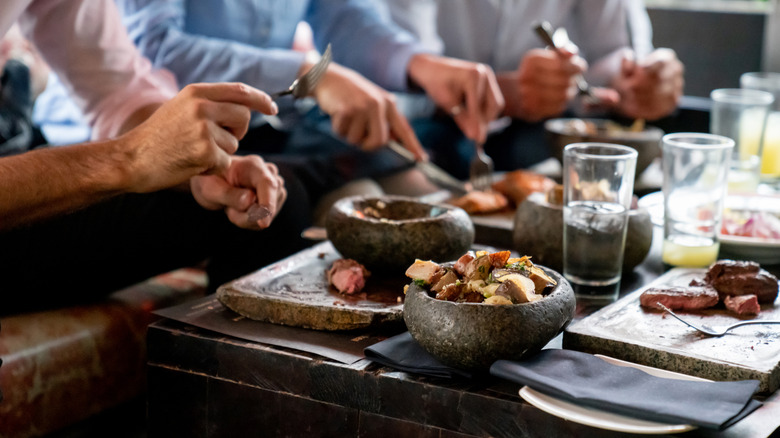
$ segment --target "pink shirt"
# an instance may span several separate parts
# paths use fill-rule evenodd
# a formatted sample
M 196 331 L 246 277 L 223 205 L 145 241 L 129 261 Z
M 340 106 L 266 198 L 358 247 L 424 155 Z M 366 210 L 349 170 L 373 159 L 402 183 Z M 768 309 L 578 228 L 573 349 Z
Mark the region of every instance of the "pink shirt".
M 101 139 L 116 136 L 125 120 L 137 110 L 146 105 L 165 102 L 174 96 L 178 90 L 174 76 L 165 70 L 153 70 L 149 61 L 139 53 L 128 37 L 113 0 L 1 0 L 0 5 L 0 35 L 4 35 L 17 18 L 23 33 L 35 46 L 52 69 L 59 77 L 93 128 L 93 139 Z

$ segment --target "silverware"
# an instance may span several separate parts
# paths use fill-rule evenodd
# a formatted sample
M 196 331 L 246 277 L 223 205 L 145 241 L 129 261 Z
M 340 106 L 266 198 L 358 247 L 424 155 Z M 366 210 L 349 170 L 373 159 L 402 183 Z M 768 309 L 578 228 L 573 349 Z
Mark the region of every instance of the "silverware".
M 546 21 L 542 21 L 534 25 L 534 30 L 544 43 L 558 51 L 569 41 L 568 36 L 564 28 L 560 28 L 556 31 L 554 31 L 551 24 Z M 594 101 L 598 101 L 598 98 L 594 95 L 590 86 L 582 75 L 578 74 L 575 79 L 580 95 L 586 96 Z M 556 41 L 554 34 L 562 41 Z
M 328 67 L 332 59 L 331 45 L 329 43 L 319 61 L 304 74 L 293 81 L 287 89 L 271 94 L 270 97 L 274 100 L 282 96 L 291 94 L 295 98 L 302 98 L 308 96 L 314 89 L 322 78 Z M 267 207 L 257 204 L 253 204 L 247 211 L 249 221 L 253 222 L 257 222 L 266 218 L 271 214 Z
M 463 182 L 455 178 L 439 167 L 432 163 L 417 161 L 413 154 L 396 141 L 390 140 L 387 145 L 394 152 L 409 162 L 415 163 L 416 168 L 422 172 L 430 182 L 453 193 L 454 195 L 459 196 L 465 195 L 467 191 Z
M 475 142 L 475 154 L 470 165 L 470 175 L 469 182 L 474 190 L 482 191 L 486 191 L 491 188 L 494 169 L 494 164 L 492 159 L 484 152 L 484 148 L 482 143 Z
M 304 74 L 292 82 L 292 83 L 287 89 L 274 93 L 270 95 L 273 100 L 283 96 L 292 94 L 296 98 L 301 98 L 309 95 L 319 82 L 326 71 L 332 59 L 331 45 L 329 43 L 319 61 Z
M 692 323 L 680 317 L 667 307 L 659 302 L 657 302 L 656 305 L 670 315 L 683 323 L 696 330 L 707 335 L 717 337 L 722 336 L 733 329 L 741 326 L 761 324 L 780 324 L 780 320 L 752 320 L 739 322 L 723 328 L 717 329 L 711 327 L 704 324 L 698 325 Z

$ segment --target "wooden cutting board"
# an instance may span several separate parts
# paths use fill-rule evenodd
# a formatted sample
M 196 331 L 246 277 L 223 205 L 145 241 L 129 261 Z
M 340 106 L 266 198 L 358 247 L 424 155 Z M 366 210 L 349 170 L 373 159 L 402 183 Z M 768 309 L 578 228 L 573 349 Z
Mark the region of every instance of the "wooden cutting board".
M 217 297 L 224 306 L 248 318 L 277 324 L 321 330 L 349 330 L 391 323 L 400 323 L 403 319 L 403 287 L 411 281 L 404 276 L 385 277 L 373 274 L 368 278 L 363 292 L 355 295 L 344 295 L 331 288 L 327 282 L 326 273 L 334 261 L 342 257 L 328 240 L 222 286 L 217 290 Z
M 709 337 L 698 332 L 670 316 L 658 311 L 646 310 L 639 305 L 639 297 L 646 288 L 655 285 L 687 285 L 692 278 L 703 278 L 705 270 L 676 268 L 669 271 L 655 281 L 591 315 L 573 323 L 565 330 L 563 337 L 563 347 L 597 354 L 603 354 L 632 362 L 719 381 L 753 379 L 760 380 L 760 393 L 772 393 L 780 386 L 780 325 L 760 325 L 740 327 L 722 337 Z M 721 307 L 696 312 L 675 312 L 692 322 L 719 328 L 741 320 Z M 754 319 L 780 319 L 780 298 L 772 305 L 762 305 L 761 313 Z

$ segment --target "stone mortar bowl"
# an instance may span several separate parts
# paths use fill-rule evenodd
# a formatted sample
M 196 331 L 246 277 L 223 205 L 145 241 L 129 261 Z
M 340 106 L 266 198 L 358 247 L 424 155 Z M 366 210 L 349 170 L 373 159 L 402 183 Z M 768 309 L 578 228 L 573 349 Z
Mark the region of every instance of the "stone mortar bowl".
M 354 196 L 338 200 L 329 211 L 325 221 L 328 238 L 343 257 L 356 260 L 372 271 L 402 273 L 417 259 L 443 262 L 455 259 L 469 250 L 474 242 L 474 227 L 467 213 L 462 209 L 448 205 L 425 203 L 410 197 L 388 196 L 375 197 Z
M 561 332 L 572 320 L 575 309 L 575 298 L 570 284 L 557 272 L 543 268 L 558 284 L 550 294 L 534 302 L 510 305 L 492 305 L 480 303 L 460 303 L 435 299 L 428 295 L 428 291 L 413 283 L 408 288 L 404 304 L 404 320 L 411 335 L 423 348 L 442 363 L 460 369 L 474 371 L 486 371 L 494 361 L 501 359 L 516 360 L 536 352 Z
M 559 271 L 563 270 L 563 206 L 547 202 L 543 193 L 537 192 L 528 197 L 517 209 L 514 219 L 513 228 L 513 237 L 514 249 L 520 253 L 531 256 L 534 263 L 543 265 Z M 653 228 L 649 212 L 645 208 L 630 209 L 623 264 L 623 272 L 630 272 L 645 259 L 651 247 L 652 242 Z
M 604 127 L 610 122 L 606 119 L 593 119 L 559 118 L 549 120 L 544 124 L 548 144 L 553 155 L 562 162 L 563 150 L 567 144 L 585 142 L 598 142 L 624 145 L 635 149 L 638 153 L 635 176 L 639 178 L 642 173 L 661 153 L 660 142 L 664 133 L 659 127 L 647 126 L 641 131 L 617 130 L 609 130 Z M 575 129 L 575 122 L 583 121 L 597 127 L 597 131 L 589 133 Z

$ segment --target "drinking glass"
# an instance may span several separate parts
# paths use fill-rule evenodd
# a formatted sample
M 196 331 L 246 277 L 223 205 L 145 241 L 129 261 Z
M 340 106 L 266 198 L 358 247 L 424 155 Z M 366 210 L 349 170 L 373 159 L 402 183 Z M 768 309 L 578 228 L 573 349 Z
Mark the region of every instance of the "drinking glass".
M 716 89 L 711 92 L 712 106 L 710 122 L 710 133 L 731 138 L 735 143 L 732 153 L 728 178 L 728 191 L 732 193 L 756 193 L 760 177 L 763 136 L 770 108 L 774 100 L 772 94 L 764 91 L 748 89 Z
M 602 143 L 574 143 L 565 147 L 563 152 L 564 216 L 563 249 L 563 274 L 572 285 L 577 296 L 595 299 L 617 299 L 621 274 L 628 218 L 633 191 L 637 154 L 636 150 L 627 146 Z
M 662 253 L 663 262 L 674 266 L 697 267 L 707 267 L 717 259 L 719 248 L 719 233 L 729 170 L 729 162 L 735 143 L 732 139 L 722 136 L 703 133 L 675 133 L 666 135 L 662 138 L 664 214 L 664 239 Z
M 780 73 L 768 72 L 750 72 L 740 75 L 740 88 L 759 90 L 772 93 L 774 97 L 774 103 L 767 119 L 763 142 L 760 177 L 761 182 L 767 184 L 775 190 L 780 191 Z

